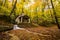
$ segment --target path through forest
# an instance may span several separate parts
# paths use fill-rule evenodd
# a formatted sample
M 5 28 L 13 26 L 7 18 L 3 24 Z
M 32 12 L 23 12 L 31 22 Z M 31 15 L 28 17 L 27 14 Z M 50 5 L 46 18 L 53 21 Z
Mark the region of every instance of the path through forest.
M 24 28 L 23 30 L 17 29 L 19 30 L 12 30 L 7 33 L 13 34 L 19 38 L 21 40 L 60 40 L 60 31 L 55 24 L 54 26 L 50 27 L 44 27 L 42 26 L 36 27 Z
M 20 29 L 17 29 L 17 30 L 11 30 L 11 31 L 8 31 L 4 34 L 5 36 L 4 37 L 6 40 L 8 40 L 8 39 L 6 39 L 6 37 L 11 39 L 10 40 L 15 40 L 16 39 L 16 40 L 60 40 L 60 31 L 56 25 L 50 26 L 51 27 L 39 26 L 39 25 L 36 25 L 35 23 L 34 25 L 31 25 L 31 24 L 25 24 L 23 25 L 23 24 L 20 24 L 19 27 L 21 27 L 22 28 L 23 27 L 23 30 Z M 36 26 L 34 27 L 35 24 Z M 16 38 L 14 39 L 14 38 Z M 6 34 L 6 35 L 5 34 Z M 5 36 L 6 36 L 6 37 Z M 7 36 L 8 36 L 8 37 Z

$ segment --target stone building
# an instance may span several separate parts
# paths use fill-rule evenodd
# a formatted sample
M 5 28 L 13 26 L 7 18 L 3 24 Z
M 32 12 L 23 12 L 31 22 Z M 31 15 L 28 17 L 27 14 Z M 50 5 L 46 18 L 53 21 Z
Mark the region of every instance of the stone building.
M 22 14 L 23 15 L 19 15 L 16 19 L 15 21 L 19 24 L 20 23 L 30 23 L 30 17 L 26 15 Z

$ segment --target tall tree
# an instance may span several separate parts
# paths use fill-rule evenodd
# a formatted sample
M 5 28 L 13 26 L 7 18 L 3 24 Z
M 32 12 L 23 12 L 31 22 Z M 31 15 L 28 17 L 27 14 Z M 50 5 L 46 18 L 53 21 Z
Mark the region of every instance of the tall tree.
M 51 0 L 51 3 L 53 11 L 55 18 L 58 28 L 60 29 L 60 27 L 57 16 L 56 17 L 56 13 L 54 9 L 53 1 Z
M 14 13 L 15 17 L 16 15 L 15 14 L 15 10 L 17 2 L 17 0 L 16 0 L 14 5 L 13 6 L 12 11 L 11 9 L 10 17 L 14 11 Z
M 15 11 L 17 2 L 17 0 L 15 0 L 15 2 L 11 11 L 10 16 L 10 18 L 13 13 L 14 13 L 14 17 L 16 17 Z M 15 23 L 15 18 L 12 19 L 11 17 L 12 20 L 10 21 L 13 23 Z

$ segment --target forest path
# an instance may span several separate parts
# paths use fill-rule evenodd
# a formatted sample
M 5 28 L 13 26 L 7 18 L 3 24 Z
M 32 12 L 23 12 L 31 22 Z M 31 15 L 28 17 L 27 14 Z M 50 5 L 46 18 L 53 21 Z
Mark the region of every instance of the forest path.
M 25 25 L 21 24 L 18 26 L 25 29 L 26 30 L 19 30 L 21 29 L 17 30 L 14 30 L 8 31 L 9 34 L 13 34 L 13 37 L 12 39 L 13 40 L 14 37 L 15 38 L 16 36 L 16 39 L 25 40 L 60 40 L 60 31 L 56 25 L 50 26 L 51 27 L 39 26 L 40 25 L 35 26 L 36 24 L 33 25 L 29 24 L 23 24 Z M 3 22 L 2 21 L 2 23 L 3 23 Z M 12 35 L 10 35 L 10 36 L 11 36 Z
M 41 40 L 60 40 L 60 31 L 55 24 L 54 26 L 50 27 L 44 27 L 42 26 L 36 27 L 24 28 L 23 30 L 17 29 L 19 30 L 13 30 L 9 31 L 9 33 L 14 34 L 20 38 L 18 39 L 22 39 L 25 40 L 29 38 L 30 40 L 32 40 L 33 37 L 34 39 L 35 40 L 35 39 L 38 40 L 36 39 Z M 30 38 L 31 38 L 32 39 L 30 39 Z
M 25 26 L 22 30 L 20 29 L 15 30 L 7 31 L 7 35 L 8 33 L 11 37 L 12 36 L 12 40 L 15 39 L 13 38 L 21 40 L 60 40 L 60 31 L 55 24 L 54 26 L 48 27 L 41 26 L 37 27 L 28 27 L 28 25 L 25 29 Z M 12 35 L 10 35 L 11 33 Z M 16 37 L 17 38 L 15 38 L 15 37 Z

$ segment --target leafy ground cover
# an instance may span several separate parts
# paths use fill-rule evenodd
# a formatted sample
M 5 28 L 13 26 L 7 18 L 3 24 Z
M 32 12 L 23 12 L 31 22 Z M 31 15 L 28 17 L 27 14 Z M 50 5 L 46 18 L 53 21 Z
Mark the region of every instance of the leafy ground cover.
M 43 27 L 41 26 L 37 27 L 25 28 L 21 30 L 22 29 L 17 30 L 13 30 L 5 32 L 6 36 L 5 34 L 6 37 L 4 38 L 7 40 L 9 39 L 6 39 L 6 38 L 8 34 L 8 38 L 11 38 L 8 40 L 60 40 L 60 31 L 55 24 L 54 26 L 50 27 Z

